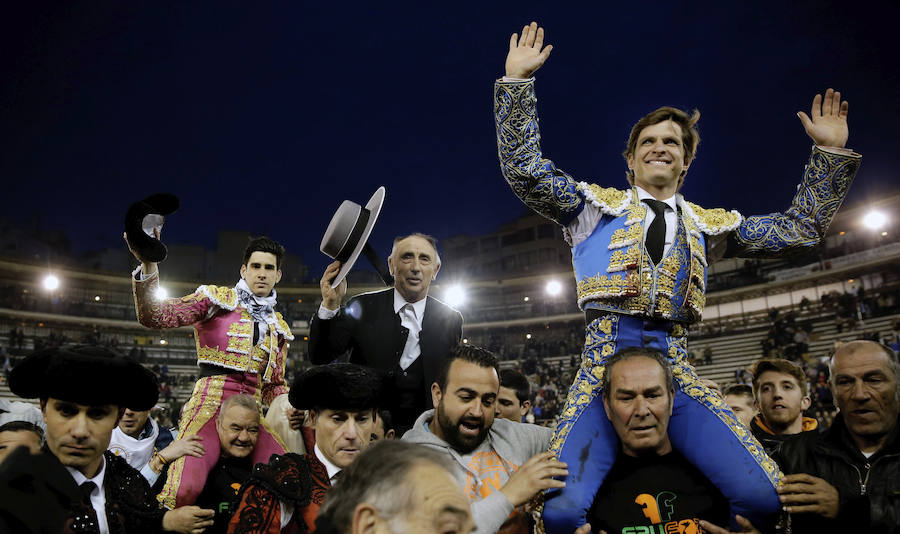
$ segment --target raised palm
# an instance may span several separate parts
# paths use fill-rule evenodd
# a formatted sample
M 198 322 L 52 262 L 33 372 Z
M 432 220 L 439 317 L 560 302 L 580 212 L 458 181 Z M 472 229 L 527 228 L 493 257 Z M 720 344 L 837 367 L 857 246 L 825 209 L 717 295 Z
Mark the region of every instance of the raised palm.
M 847 118 L 848 114 L 848 102 L 840 99 L 840 92 L 830 88 L 825 92 L 824 101 L 821 94 L 816 94 L 813 100 L 810 115 L 798 111 L 798 115 L 807 133 L 817 145 L 845 148 L 849 133 Z
M 523 28 L 521 36 L 514 33 L 510 38 L 510 44 L 505 66 L 507 77 L 520 78 L 528 78 L 543 65 L 549 56 L 552 49 L 552 45 L 543 46 L 544 36 L 544 29 L 538 26 L 535 21 Z

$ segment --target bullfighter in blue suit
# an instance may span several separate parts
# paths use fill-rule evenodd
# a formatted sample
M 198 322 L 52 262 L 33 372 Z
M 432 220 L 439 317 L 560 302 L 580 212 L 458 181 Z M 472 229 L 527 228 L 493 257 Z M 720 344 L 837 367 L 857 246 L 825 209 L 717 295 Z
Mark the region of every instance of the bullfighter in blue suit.
M 770 525 L 780 508 L 775 488 L 782 473 L 723 401 L 702 383 L 687 359 L 687 326 L 700 320 L 704 305 L 708 263 L 727 256 L 764 257 L 814 247 L 825 233 L 858 168 L 861 155 L 844 148 L 848 137 L 847 105 L 833 89 L 814 97 L 811 116 L 797 114 L 815 144 L 793 202 L 785 212 L 745 217 L 735 211 L 702 208 L 678 194 L 700 139 L 695 126 L 700 115 L 663 107 L 642 118 L 633 128 L 625 151 L 630 189 L 621 190 L 576 180 L 541 154 L 533 74 L 548 59 L 552 46 L 544 46 L 544 30 L 533 23 L 511 37 L 505 77 L 495 83 L 495 118 L 501 171 L 516 195 L 530 208 L 561 225 L 572 248 L 578 303 L 586 315 L 586 341 L 580 366 L 550 445 L 570 470 L 565 489 L 547 492 L 541 519 L 547 532 L 570 534 L 585 521 L 585 514 L 615 459 L 618 439 L 606 416 L 599 391 L 607 357 L 628 346 L 653 347 L 672 360 L 677 391 L 669 431 L 672 445 L 699 468 L 730 502 L 732 514 L 740 514 L 758 526 Z

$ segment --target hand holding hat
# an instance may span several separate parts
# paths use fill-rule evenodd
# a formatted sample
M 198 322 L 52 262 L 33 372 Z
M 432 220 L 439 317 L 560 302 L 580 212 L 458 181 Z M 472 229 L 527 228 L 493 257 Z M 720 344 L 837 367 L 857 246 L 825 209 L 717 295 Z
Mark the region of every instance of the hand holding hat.
M 179 206 L 178 196 L 166 193 L 158 193 L 132 204 L 127 211 L 125 218 L 125 239 L 129 248 L 136 258 L 143 263 L 157 263 L 165 260 L 167 253 L 167 248 L 159 239 L 165 216 L 169 215 L 177 210 Z
M 381 209 L 386 189 L 382 186 L 374 193 L 365 206 L 361 206 L 349 200 L 345 200 L 334 214 L 323 236 L 320 247 L 321 251 L 338 262 L 337 271 L 330 283 L 332 289 L 337 288 L 344 280 L 362 251 L 372 260 L 367 242 Z M 376 264 L 376 268 L 383 277 L 384 266 Z M 333 262 L 323 279 L 327 281 L 332 270 Z M 323 298 L 326 297 L 325 281 L 323 284 Z

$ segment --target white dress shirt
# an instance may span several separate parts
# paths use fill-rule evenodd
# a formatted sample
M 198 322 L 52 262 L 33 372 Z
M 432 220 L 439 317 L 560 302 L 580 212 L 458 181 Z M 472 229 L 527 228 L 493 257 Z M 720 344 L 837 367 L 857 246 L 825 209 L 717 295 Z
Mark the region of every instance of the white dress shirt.
M 593 232 L 603 216 L 601 210 L 586 200 L 585 206 L 577 217 L 568 225 L 567 229 L 572 239 L 572 247 L 587 239 Z M 669 207 L 665 210 L 666 225 L 665 244 L 663 252 L 663 257 L 667 254 L 675 238 L 678 221 L 676 194 L 669 198 L 662 201 Z M 647 204 L 641 203 L 646 212 L 643 229 L 645 239 L 650 225 L 656 217 L 655 213 Z M 635 185 L 640 200 L 647 198 L 656 199 L 652 195 Z
M 73 477 L 78 486 L 87 481 L 93 482 L 96 486 L 93 490 L 90 498 L 92 507 L 96 512 L 99 530 L 100 534 L 109 534 L 108 524 L 105 507 L 105 490 L 104 486 L 105 470 L 105 458 L 101 457 L 101 466 L 97 475 L 89 479 L 80 471 L 71 467 L 66 466 L 66 468 Z
M 424 314 L 427 298 L 424 298 L 414 303 L 407 302 L 395 288 L 394 293 L 394 311 L 401 317 L 401 325 L 409 330 L 408 337 L 399 361 L 399 365 L 404 371 L 420 356 L 421 352 L 419 341 L 419 337 L 422 327 L 422 321 Z

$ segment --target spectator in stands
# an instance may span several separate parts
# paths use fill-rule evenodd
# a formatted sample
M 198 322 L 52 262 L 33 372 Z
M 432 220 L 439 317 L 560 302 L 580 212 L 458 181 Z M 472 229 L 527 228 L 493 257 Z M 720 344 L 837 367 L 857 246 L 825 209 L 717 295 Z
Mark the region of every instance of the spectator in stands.
M 703 352 L 703 361 L 704 365 L 708 365 L 712 364 L 713 359 L 712 361 L 713 354 L 712 350 L 710 346 L 705 347 L 705 348 Z
M 376 441 L 386 439 L 391 440 L 396 439 L 396 431 L 393 424 L 393 417 L 389 410 L 379 410 L 377 413 L 377 419 L 371 436 L 370 441 Z
M 10 377 L 10 389 L 23 398 L 39 398 L 46 427 L 46 449 L 64 466 L 71 478 L 54 482 L 62 485 L 61 493 L 82 492 L 84 497 L 69 504 L 66 523 L 69 529 L 88 532 L 153 532 L 161 529 L 185 532 L 209 526 L 211 513 L 192 506 L 167 511 L 160 508 L 146 480 L 123 459 L 107 451 L 111 434 L 126 406 L 141 410 L 152 408 L 158 398 L 157 380 L 149 370 L 104 348 L 87 346 L 69 349 L 53 348 L 33 353 L 14 369 Z M 12 513 L 29 526 L 42 523 L 45 502 L 33 502 L 30 507 L 19 507 Z
M 512 369 L 502 369 L 500 373 L 500 387 L 497 402 L 496 417 L 521 423 L 531 407 L 531 388 L 528 379 L 521 373 Z
M 26 447 L 31 454 L 38 454 L 44 442 L 44 433 L 40 426 L 24 421 L 11 421 L 0 426 L 0 463 L 14 450 L 18 447 Z
M 754 397 L 759 413 L 753 420 L 750 427 L 753 433 L 770 455 L 786 437 L 803 432 L 816 432 L 817 424 L 816 419 L 803 416 L 803 412 L 810 407 L 811 400 L 808 394 L 806 376 L 800 366 L 784 359 L 763 359 L 755 362 L 752 373 L 752 382 Z
M 293 528 L 302 532 L 312 530 L 317 515 L 327 492 L 340 481 L 342 470 L 348 467 L 370 443 L 378 408 L 384 401 L 382 378 L 373 369 L 353 364 L 339 363 L 312 367 L 298 376 L 291 388 L 290 401 L 295 408 L 308 410 L 315 429 L 315 442 L 306 443 L 307 454 L 301 455 L 291 453 L 273 456 L 268 463 L 256 465 L 250 478 L 242 488 L 238 499 L 239 503 L 229 526 L 230 532 L 264 532 L 276 532 L 282 527 L 289 530 Z
M 395 280 L 395 286 L 385 290 L 357 295 L 341 308 L 341 301 L 348 290 L 345 278 L 336 288 L 330 287 L 342 268 L 339 261 L 328 266 L 320 281 L 322 304 L 310 323 L 309 351 L 312 362 L 318 364 L 328 363 L 349 350 L 351 362 L 369 366 L 387 373 L 394 379 L 397 397 L 391 408 L 395 426 L 401 434 L 410 428 L 416 417 L 430 406 L 430 389 L 444 356 L 461 339 L 463 319 L 459 312 L 438 300 L 428 296 L 430 286 L 440 270 L 441 262 L 434 238 L 425 234 L 416 233 L 395 239 L 388 261 L 389 269 Z
M 786 512 L 791 514 L 792 525 L 795 532 L 852 532 L 862 529 L 866 532 L 900 533 L 900 500 L 896 497 L 900 478 L 900 418 L 900 365 L 896 356 L 886 346 L 870 341 L 854 341 L 842 345 L 832 356 L 830 385 L 839 411 L 829 429 L 822 434 L 804 433 L 783 442 L 775 457 L 786 474 L 779 489 Z
M 725 388 L 724 393 L 724 399 L 740 422 L 750 429 L 751 422 L 758 412 L 754 402 L 753 388 L 749 385 L 743 384 L 732 384 Z
M 626 348 L 609 358 L 603 378 L 603 400 L 607 415 L 621 443 L 619 452 L 588 513 L 589 525 L 585 525 L 580 532 L 588 530 L 614 532 L 638 531 L 643 528 L 658 528 L 662 531 L 701 532 L 699 518 L 714 524 L 723 525 L 729 522 L 728 502 L 715 486 L 681 454 L 673 448 L 668 436 L 668 424 L 671 416 L 675 392 L 671 365 L 661 353 L 652 349 L 640 348 Z
M 468 501 L 453 477 L 454 467 L 451 459 L 424 446 L 402 442 L 374 444 L 364 451 L 354 463 L 344 470 L 340 484 L 329 493 L 316 521 L 316 531 L 322 534 L 360 534 L 371 532 L 390 534 L 418 533 L 423 534 L 467 534 L 475 529 Z
M 170 430 L 159 425 L 150 415 L 151 410 L 135 411 L 126 408 L 118 425 L 113 431 L 108 449 L 116 455 L 124 458 L 130 466 L 139 470 L 153 488 L 157 491 L 162 488 L 155 485 L 168 464 L 187 454 L 200 458 L 205 452 L 199 436 L 193 435 L 183 439 L 175 440 Z
M 220 449 L 218 455 L 209 454 L 218 458 L 210 472 L 205 485 L 195 501 L 199 507 L 215 510 L 214 523 L 206 532 L 210 534 L 223 534 L 227 531 L 232 512 L 231 505 L 236 498 L 241 487 L 249 477 L 254 464 L 253 453 L 259 438 L 261 426 L 261 409 L 253 395 L 239 394 L 228 397 L 221 405 L 216 422 L 216 427 Z
M 194 325 L 200 375 L 186 409 L 179 421 L 179 436 L 200 435 L 207 451 L 219 451 L 215 419 L 220 403 L 230 396 L 239 393 L 252 393 L 269 405 L 288 392 L 283 380 L 288 342 L 294 338 L 281 315 L 274 310 L 277 296 L 274 287 L 281 278 L 281 262 L 285 248 L 268 237 L 251 239 L 244 251 L 239 280 L 235 287 L 200 286 L 192 295 L 160 301 L 155 296 L 159 281 L 157 263 L 145 261 L 142 253 L 129 243 L 129 248 L 142 266 L 133 272 L 132 281 L 138 322 L 150 328 L 163 329 Z M 194 503 L 215 461 L 215 455 L 208 454 L 200 458 L 188 455 L 172 462 L 160 499 L 165 506 L 174 507 Z M 263 424 L 253 461 L 264 462 L 274 453 L 284 453 L 283 446 Z
M 547 451 L 551 430 L 534 425 L 514 423 L 505 419 L 495 419 L 497 396 L 500 389 L 498 360 L 493 354 L 476 346 L 459 344 L 451 352 L 432 387 L 432 396 L 435 409 L 424 412 L 417 420 L 412 429 L 403 436 L 404 441 L 423 444 L 440 452 L 455 461 L 454 476 L 471 502 L 473 514 L 479 533 L 508 532 L 530 532 L 530 517 L 520 508 L 543 489 L 564 487 L 564 483 L 552 477 L 567 476 L 566 466 Z

